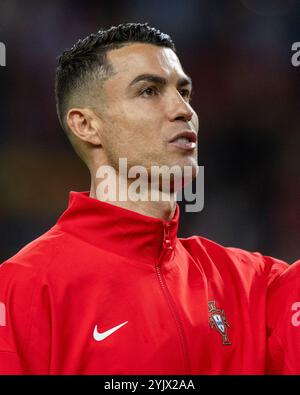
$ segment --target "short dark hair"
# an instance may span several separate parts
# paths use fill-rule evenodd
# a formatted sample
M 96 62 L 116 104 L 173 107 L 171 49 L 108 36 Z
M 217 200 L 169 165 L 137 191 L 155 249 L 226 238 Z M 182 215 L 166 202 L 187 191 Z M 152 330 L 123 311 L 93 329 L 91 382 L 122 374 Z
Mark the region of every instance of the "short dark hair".
M 119 48 L 128 44 L 136 42 L 147 43 L 170 48 L 176 53 L 176 48 L 170 36 L 151 26 L 147 23 L 127 23 L 113 26 L 106 30 L 101 30 L 77 41 L 71 49 L 66 49 L 58 59 L 58 65 L 56 70 L 55 85 L 55 94 L 58 117 L 63 128 L 67 129 L 64 119 L 68 109 L 68 105 L 70 97 L 76 91 L 84 89 L 91 80 L 95 81 L 95 77 L 102 81 L 109 77 L 113 73 L 112 66 L 108 63 L 106 55 L 108 51 Z

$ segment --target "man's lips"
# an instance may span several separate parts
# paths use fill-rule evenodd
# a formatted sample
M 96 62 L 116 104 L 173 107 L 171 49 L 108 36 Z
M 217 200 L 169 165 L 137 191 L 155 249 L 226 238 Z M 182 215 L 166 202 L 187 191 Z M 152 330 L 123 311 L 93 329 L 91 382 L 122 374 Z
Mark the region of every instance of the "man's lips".
M 178 148 L 180 148 L 186 150 L 193 150 L 196 148 L 197 144 L 197 133 L 193 131 L 185 131 L 178 133 L 170 139 L 169 144 Z

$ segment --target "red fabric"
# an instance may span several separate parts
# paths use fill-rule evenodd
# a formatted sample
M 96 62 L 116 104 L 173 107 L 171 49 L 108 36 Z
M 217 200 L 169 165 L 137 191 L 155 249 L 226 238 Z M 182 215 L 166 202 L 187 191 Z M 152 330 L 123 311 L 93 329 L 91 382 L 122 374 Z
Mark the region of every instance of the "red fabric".
M 267 372 L 271 374 L 300 374 L 300 260 L 289 267 L 272 285 L 269 290 L 268 301 L 268 325 L 269 329 L 268 350 L 269 355 Z
M 226 248 L 204 238 L 196 236 L 186 239 L 177 238 L 179 207 L 170 223 L 142 215 L 88 197 L 88 193 L 71 192 L 69 206 L 52 229 L 25 247 L 0 267 L 0 302 L 6 305 L 6 326 L 0 326 L 0 373 L 19 373 L 21 368 L 23 374 L 264 374 L 266 353 L 266 309 L 267 287 L 288 266 L 279 260 L 233 248 Z M 124 325 L 99 342 L 94 339 L 94 330 L 101 334 L 124 323 Z

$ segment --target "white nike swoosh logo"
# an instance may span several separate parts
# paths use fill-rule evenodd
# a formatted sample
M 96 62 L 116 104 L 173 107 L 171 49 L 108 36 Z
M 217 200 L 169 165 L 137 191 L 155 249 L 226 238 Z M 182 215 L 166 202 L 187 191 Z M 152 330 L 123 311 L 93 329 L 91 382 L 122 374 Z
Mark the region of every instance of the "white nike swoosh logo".
M 129 322 L 127 321 L 119 325 L 114 327 L 113 328 L 101 333 L 99 332 L 98 331 L 97 324 L 94 329 L 93 336 L 96 341 L 101 341 L 103 340 L 119 329 L 123 326 Z

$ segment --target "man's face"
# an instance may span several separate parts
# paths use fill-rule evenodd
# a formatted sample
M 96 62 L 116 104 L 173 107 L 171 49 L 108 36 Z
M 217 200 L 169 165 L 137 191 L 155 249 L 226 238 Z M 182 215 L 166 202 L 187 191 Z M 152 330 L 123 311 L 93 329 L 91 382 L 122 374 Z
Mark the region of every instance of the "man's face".
M 191 85 L 190 80 L 184 72 L 177 56 L 171 49 L 143 43 L 134 43 L 116 50 L 108 51 L 108 60 L 112 65 L 115 72 L 104 84 L 103 89 L 104 95 L 104 106 L 100 112 L 103 123 L 103 131 L 100 136 L 107 163 L 117 169 L 120 157 L 128 159 L 128 168 L 135 165 L 145 166 L 149 173 L 152 165 L 160 166 L 165 165 L 171 167 L 173 165 L 197 167 L 197 144 L 191 142 L 194 136 L 189 136 L 189 142 L 183 139 L 169 142 L 182 132 L 191 132 L 198 133 L 198 119 L 197 115 L 189 104 L 189 98 L 191 91 Z

